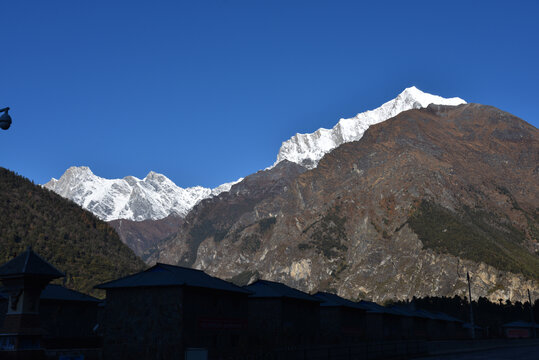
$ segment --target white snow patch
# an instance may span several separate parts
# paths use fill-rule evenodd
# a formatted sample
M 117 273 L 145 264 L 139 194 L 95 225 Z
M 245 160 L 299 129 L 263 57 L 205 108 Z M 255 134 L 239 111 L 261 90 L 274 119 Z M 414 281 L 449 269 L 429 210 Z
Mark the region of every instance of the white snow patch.
M 457 97 L 453 98 L 445 98 L 423 92 L 414 86 L 406 89 L 394 99 L 387 102 L 376 109 L 357 114 L 354 118 L 343 118 L 331 129 L 321 128 L 310 134 L 297 134 L 287 141 L 283 142 L 273 166 L 285 159 L 299 164 L 311 169 L 316 167 L 319 161 L 324 155 L 340 145 L 347 142 L 356 141 L 360 139 L 369 126 L 382 122 L 395 116 L 402 112 L 407 110 L 427 107 L 429 104 L 450 105 L 454 106 L 467 103 L 462 99 Z
M 231 186 L 241 180 L 224 184 L 212 189 L 199 186 L 184 188 L 179 187 L 164 175 L 151 171 L 143 180 L 132 176 L 128 176 L 122 179 L 107 179 L 94 175 L 87 166 L 69 168 L 59 180 L 53 179 L 43 186 L 73 201 L 105 221 L 109 221 L 117 219 L 126 219 L 138 221 L 150 219 L 156 220 L 164 218 L 172 214 L 184 216 L 199 202 L 204 199 L 230 190 Z

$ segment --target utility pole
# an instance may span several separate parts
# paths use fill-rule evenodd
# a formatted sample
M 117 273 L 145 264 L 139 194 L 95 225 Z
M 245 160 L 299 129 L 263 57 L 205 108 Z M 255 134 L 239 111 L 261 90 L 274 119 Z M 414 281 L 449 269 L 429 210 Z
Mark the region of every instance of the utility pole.
M 533 311 L 533 304 L 531 300 L 530 290 L 528 289 L 527 289 L 529 301 L 530 306 L 530 310 L 531 322 L 533 328 L 532 331 L 533 337 L 536 338 L 537 336 L 537 332 L 535 326 L 534 316 Z
M 467 272 L 467 277 L 469 293 L 470 314 L 471 334 L 472 339 L 475 339 L 475 329 L 472 304 L 471 290 L 470 281 L 469 272 Z

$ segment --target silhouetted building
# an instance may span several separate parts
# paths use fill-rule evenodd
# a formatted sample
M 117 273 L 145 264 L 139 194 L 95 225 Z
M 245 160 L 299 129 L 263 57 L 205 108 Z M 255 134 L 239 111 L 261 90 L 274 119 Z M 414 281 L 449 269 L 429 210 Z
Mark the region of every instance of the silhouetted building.
M 393 326 L 393 322 L 386 308 L 373 302 L 362 300 L 357 302 L 358 306 L 366 310 L 365 319 L 365 327 L 366 329 L 365 336 L 367 340 L 380 340 L 388 337 L 387 335 L 388 331 L 388 327 Z
M 474 324 L 474 330 L 475 338 L 477 339 L 486 338 L 488 335 L 487 328 Z M 470 338 L 471 336 L 471 332 L 472 326 L 470 322 L 465 322 L 462 326 L 462 327 L 464 331 L 465 335 L 462 336 L 462 338 Z
M 39 314 L 43 331 L 45 346 L 52 341 L 56 343 L 60 341 L 64 344 L 62 348 L 72 347 L 73 343 L 77 339 L 95 338 L 96 336 L 98 313 L 98 307 L 102 301 L 91 296 L 54 284 L 48 284 L 40 295 Z M 9 296 L 5 288 L 0 288 L 0 323 L 3 323 L 7 310 Z
M 467 336 L 467 332 L 463 327 L 464 321 L 444 313 L 427 311 L 422 309 L 418 309 L 414 312 L 419 316 L 424 316 L 427 320 L 427 340 L 446 340 L 466 338 Z
M 42 327 L 44 331 L 44 337 L 43 341 L 45 349 L 95 348 L 101 346 L 101 339 L 96 335 L 100 300 L 93 297 L 64 287 L 60 285 L 50 284 L 43 291 L 40 298 L 40 315 Z
M 404 306 L 395 306 L 387 309 L 389 313 L 395 315 L 400 323 L 397 325 L 398 333 L 391 333 L 392 338 L 409 339 L 437 340 L 446 339 L 456 339 L 464 336 L 465 332 L 462 326 L 465 323 L 461 320 L 440 312 L 430 312 L 425 310 L 406 307 Z
M 107 293 L 102 325 L 104 338 L 103 355 L 105 359 L 182 359 L 187 348 L 204 348 L 209 350 L 209 358 L 242 353 L 246 347 L 247 311 L 247 298 L 249 291 L 198 270 L 158 263 L 145 271 L 100 285 L 95 288 L 105 289 Z
M 259 280 L 244 288 L 252 292 L 249 298 L 249 344 L 256 349 L 264 349 L 287 346 L 294 346 L 312 344 L 317 343 L 320 323 L 320 299 L 280 283 L 263 280 Z
M 97 332 L 98 313 L 102 301 L 98 299 L 64 287 L 59 285 L 48 284 L 41 294 L 39 304 L 39 314 L 41 327 L 43 331 L 41 343 L 47 358 L 56 359 L 61 355 L 82 356 L 87 360 L 100 359 L 102 339 Z M 0 323 L 3 323 L 8 304 L 8 295 L 3 287 L 0 291 Z
M 530 338 L 534 337 L 534 332 L 539 333 L 539 325 L 534 323 L 521 321 L 514 321 L 516 322 L 507 323 L 502 326 L 504 332 L 505 338 Z
M 320 332 L 323 342 L 331 344 L 346 344 L 355 343 L 366 338 L 367 327 L 366 318 L 367 309 L 359 304 L 334 294 L 323 292 L 319 292 L 313 295 L 323 302 L 320 305 Z
M 8 296 L 7 312 L 0 333 L 0 359 L 40 359 L 44 357 L 44 353 L 41 342 L 43 331 L 40 324 L 39 307 L 39 299 L 42 291 L 51 280 L 65 276 L 46 261 L 33 252 L 30 247 L 25 251 L 0 267 L 0 279 L 3 283 L 5 292 Z

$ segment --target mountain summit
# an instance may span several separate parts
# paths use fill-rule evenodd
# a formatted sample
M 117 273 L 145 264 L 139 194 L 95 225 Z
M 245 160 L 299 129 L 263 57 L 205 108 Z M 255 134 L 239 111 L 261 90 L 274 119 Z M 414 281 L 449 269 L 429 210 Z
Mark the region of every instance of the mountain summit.
M 431 104 L 456 106 L 467 102 L 458 97 L 446 98 L 423 92 L 414 86 L 407 88 L 394 99 L 387 102 L 376 109 L 357 114 L 354 118 L 341 119 L 332 129 L 321 128 L 310 134 L 297 134 L 283 143 L 277 156 L 276 164 L 286 159 L 311 169 L 317 166 L 319 160 L 327 153 L 344 143 L 355 141 L 359 140 L 370 126 L 384 121 L 395 116 L 404 111 L 414 109 L 425 108 Z
M 152 171 L 143 179 L 139 179 L 133 176 L 128 176 L 122 179 L 107 179 L 97 176 L 87 166 L 71 167 L 58 179 L 52 179 L 43 186 L 71 200 L 90 211 L 103 220 L 108 221 L 119 219 L 125 219 L 137 221 L 162 219 L 172 214 L 184 217 L 196 203 L 205 198 L 215 196 L 224 191 L 228 191 L 235 182 L 223 184 L 214 189 L 197 186 L 184 189 L 176 185 L 165 176 Z

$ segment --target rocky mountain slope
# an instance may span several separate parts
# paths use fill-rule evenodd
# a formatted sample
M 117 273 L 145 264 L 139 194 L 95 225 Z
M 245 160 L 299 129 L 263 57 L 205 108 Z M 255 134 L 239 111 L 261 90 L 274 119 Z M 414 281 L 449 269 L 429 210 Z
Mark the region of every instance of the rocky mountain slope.
M 267 217 L 260 217 L 257 208 L 259 203 L 285 192 L 292 185 L 291 181 L 308 169 L 297 164 L 284 160 L 271 169 L 260 171 L 245 178 L 237 184 L 233 185 L 230 191 L 215 197 L 201 201 L 187 216 L 180 227 L 184 231 L 162 243 L 167 244 L 170 239 L 172 243 L 179 242 L 186 230 L 191 241 L 183 250 L 181 254 L 158 245 L 150 255 L 143 258 L 150 262 L 159 259 L 167 263 L 180 263 L 191 266 L 196 260 L 198 245 L 210 236 L 218 243 L 228 234 L 230 229 L 227 224 L 235 222 L 246 223 L 255 223 L 259 220 L 263 221 L 259 226 L 271 228 L 275 220 L 271 211 Z M 276 214 L 280 209 L 274 209 Z
M 224 191 L 228 191 L 234 182 L 224 184 L 214 189 L 197 186 L 184 189 L 176 185 L 165 176 L 152 171 L 143 180 L 129 175 L 122 179 L 107 179 L 94 175 L 88 167 L 70 167 L 59 179 L 52 179 L 43 186 L 62 196 L 71 200 L 90 211 L 101 219 L 107 221 L 122 219 L 137 221 L 163 219 L 170 215 L 185 216 L 197 202 L 205 198 L 217 195 Z
M 310 134 L 297 134 L 283 143 L 278 153 L 276 163 L 284 160 L 288 160 L 297 163 L 310 169 L 314 168 L 322 157 L 329 152 L 344 143 L 360 140 L 363 135 L 369 126 L 379 123 L 391 118 L 404 111 L 412 109 L 425 108 L 430 104 L 449 105 L 453 105 L 465 104 L 466 102 L 458 97 L 449 99 L 423 92 L 415 87 L 411 87 L 406 89 L 394 99 L 387 102 L 376 109 L 357 114 L 354 118 L 341 119 L 332 129 L 327 129 L 321 128 Z
M 66 274 L 66 286 L 81 291 L 100 296 L 99 291 L 93 289 L 93 286 L 143 269 L 145 265 L 130 249 L 121 242 L 117 234 L 110 226 L 79 206 L 55 194 L 4 168 L 0 168 L 0 263 L 4 263 L 23 251 L 30 245 L 40 255 Z
M 177 215 L 173 214 L 162 219 L 156 220 L 150 220 L 136 221 L 125 219 L 117 219 L 108 222 L 116 231 L 123 242 L 134 251 L 137 256 L 141 257 L 145 257 L 147 252 L 153 249 L 158 243 L 175 234 L 180 226 L 183 222 L 183 218 Z
M 328 290 L 350 298 L 368 298 L 378 301 L 409 298 L 416 296 L 466 295 L 465 276 L 468 270 L 473 278 L 472 292 L 477 296 L 486 296 L 493 300 L 499 299 L 524 300 L 527 287 L 539 296 L 538 218 L 539 202 L 539 134 L 537 129 L 520 119 L 493 107 L 469 104 L 454 107 L 432 105 L 425 109 L 405 111 L 390 120 L 371 126 L 359 141 L 343 144 L 323 157 L 316 168 L 310 170 L 288 161 L 282 161 L 273 168 L 248 177 L 221 196 L 201 201 L 186 217 L 176 236 L 160 244 L 146 260 L 181 264 L 203 269 L 211 274 L 245 283 L 259 277 L 283 282 L 307 291 Z

